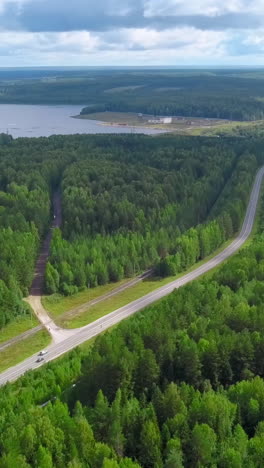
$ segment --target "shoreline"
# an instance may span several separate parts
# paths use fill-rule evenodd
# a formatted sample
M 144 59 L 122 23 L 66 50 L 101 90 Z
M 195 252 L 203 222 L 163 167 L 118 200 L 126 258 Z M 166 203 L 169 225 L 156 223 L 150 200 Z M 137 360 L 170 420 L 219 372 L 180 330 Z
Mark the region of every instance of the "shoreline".
M 203 135 L 218 136 L 218 128 L 220 133 L 223 127 L 227 126 L 232 128 L 235 125 L 239 125 L 239 122 L 222 119 L 210 118 L 178 116 L 172 117 L 172 122 L 168 123 L 156 122 L 152 123 L 149 119 L 153 119 L 155 116 L 144 114 L 140 115 L 129 112 L 118 112 L 107 111 L 103 112 L 93 112 L 89 114 L 80 114 L 72 116 L 74 118 L 80 120 L 94 121 L 99 125 L 105 127 L 112 127 L 118 129 L 127 129 L 127 131 L 148 130 L 157 131 L 164 134 L 168 133 L 178 135 Z
M 79 115 L 71 116 L 71 118 L 96 122 L 98 125 L 105 126 L 109 126 L 121 128 L 134 129 L 146 129 L 162 131 L 165 133 L 180 132 L 184 130 L 191 130 L 199 127 L 185 127 L 184 129 L 178 128 L 173 128 L 170 126 L 174 124 L 165 125 L 167 124 L 153 125 L 140 124 L 134 124 L 118 122 L 114 122 L 99 120 L 92 118 L 88 118 L 89 114 L 85 114 L 87 115 L 87 117 L 83 117 L 80 113 Z
M 160 130 L 158 131 L 164 130 L 164 133 L 172 132 L 177 131 L 177 129 L 173 129 L 168 127 L 169 126 L 162 125 L 158 126 L 146 125 L 142 124 L 144 125 L 137 124 L 139 125 L 128 124 L 130 123 L 112 122 L 104 121 L 86 117 L 82 117 L 81 113 L 80 115 L 72 116 L 70 117 L 76 119 L 80 120 L 84 120 L 96 122 L 98 125 L 105 126 L 109 126 L 121 128 L 134 129 L 141 129 Z M 89 116 L 89 114 L 86 115 Z

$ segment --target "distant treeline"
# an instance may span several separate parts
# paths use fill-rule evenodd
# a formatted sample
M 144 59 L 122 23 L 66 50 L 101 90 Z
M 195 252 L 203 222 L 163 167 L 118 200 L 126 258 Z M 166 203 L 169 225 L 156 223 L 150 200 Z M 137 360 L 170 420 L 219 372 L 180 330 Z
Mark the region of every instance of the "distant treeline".
M 74 104 L 87 105 L 82 112 L 84 114 L 96 111 L 111 111 L 134 112 L 161 115 L 218 118 L 242 121 L 251 121 L 263 119 L 264 113 L 264 107 L 263 74 L 257 72 L 253 73 L 246 73 L 242 71 L 215 72 L 197 71 L 143 71 L 95 71 L 81 71 L 74 73 L 58 71 L 58 73 L 43 75 L 43 80 L 38 74 L 32 74 L 32 79 L 23 79 L 24 74 L 17 75 L 22 79 L 13 81 L 0 81 L 0 103 L 49 104 Z
M 161 95 L 155 92 L 154 96 L 142 96 L 135 92 L 134 95 L 125 96 L 125 93 L 119 93 L 119 96 L 108 100 L 104 103 L 94 104 L 82 109 L 81 115 L 88 115 L 95 112 L 104 112 L 108 111 L 115 112 L 123 112 L 142 113 L 157 116 L 180 116 L 192 118 L 203 118 L 224 119 L 236 121 L 249 121 L 262 120 L 264 117 L 264 102 L 249 97 L 243 98 L 224 94 L 219 96 L 214 94 L 210 95 L 206 94 L 205 92 L 201 94 L 188 91 L 178 91 L 177 95 L 173 90 L 168 90 Z

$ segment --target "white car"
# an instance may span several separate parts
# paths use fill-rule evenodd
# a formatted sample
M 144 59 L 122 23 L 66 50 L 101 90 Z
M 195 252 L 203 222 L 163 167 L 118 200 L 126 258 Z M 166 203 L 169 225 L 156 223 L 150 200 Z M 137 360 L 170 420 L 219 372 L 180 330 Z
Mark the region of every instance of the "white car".
M 43 356 L 47 354 L 48 351 L 47 350 L 43 350 L 39 352 L 39 356 Z

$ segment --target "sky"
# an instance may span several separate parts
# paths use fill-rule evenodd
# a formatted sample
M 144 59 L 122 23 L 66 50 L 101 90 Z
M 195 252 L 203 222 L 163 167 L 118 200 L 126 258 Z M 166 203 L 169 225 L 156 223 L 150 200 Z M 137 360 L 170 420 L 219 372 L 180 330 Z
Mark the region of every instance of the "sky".
M 147 66 L 171 65 L 176 66 L 212 66 L 219 65 L 240 66 L 264 66 L 264 0 L 0 0 L 0 67 L 39 66 Z

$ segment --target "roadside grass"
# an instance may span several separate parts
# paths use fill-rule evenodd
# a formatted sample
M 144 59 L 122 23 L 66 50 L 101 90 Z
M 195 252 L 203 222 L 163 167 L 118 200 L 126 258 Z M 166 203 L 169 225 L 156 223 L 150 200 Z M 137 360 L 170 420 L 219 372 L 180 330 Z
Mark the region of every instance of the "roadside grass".
M 229 245 L 234 239 L 230 239 L 222 245 L 222 246 L 209 256 L 198 262 L 188 269 L 178 274 L 179 275 L 163 278 L 151 277 L 144 280 L 136 285 L 121 292 L 116 295 L 109 298 L 102 302 L 90 307 L 84 312 L 75 316 L 69 317 L 68 316 L 64 318 L 63 315 L 56 320 L 57 324 L 65 328 L 77 328 L 86 325 L 135 300 L 177 279 L 194 270 L 205 263 L 216 255 Z
M 52 318 L 55 318 L 69 310 L 73 309 L 82 305 L 112 291 L 117 288 L 129 282 L 133 278 L 127 278 L 115 283 L 111 283 L 93 288 L 86 289 L 71 296 L 65 296 L 58 294 L 54 294 L 50 296 L 43 296 L 41 300 L 43 306 L 50 314 Z
M 9 368 L 14 366 L 29 357 L 36 353 L 43 348 L 50 344 L 51 340 L 50 335 L 45 331 L 43 330 L 36 333 L 36 334 L 9 347 L 0 352 L 0 372 L 2 372 Z
M 39 325 L 38 321 L 32 311 L 31 319 L 29 316 L 25 316 L 17 317 L 17 319 L 1 329 L 0 330 L 0 344 L 1 344 L 35 327 Z

